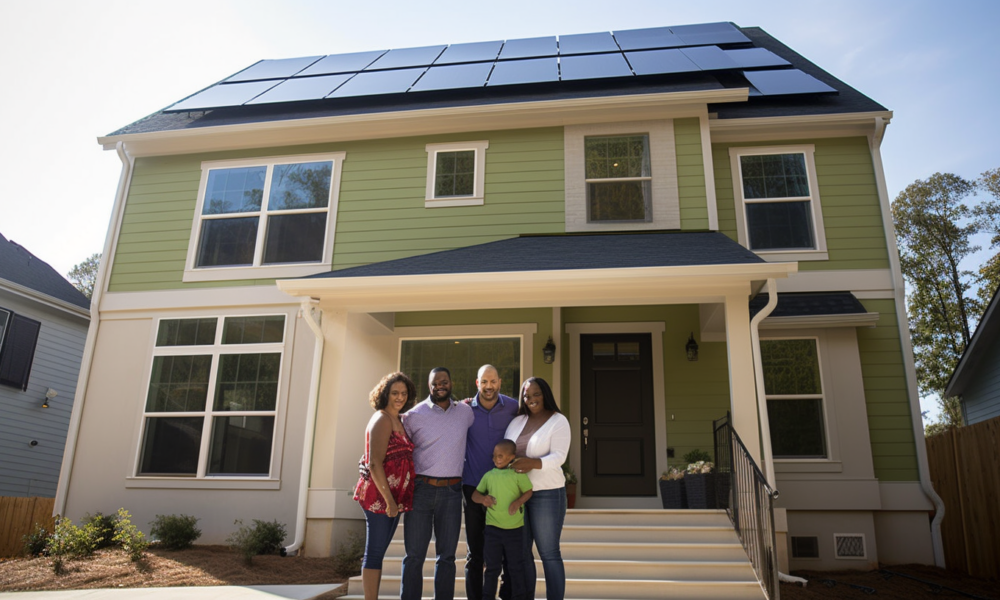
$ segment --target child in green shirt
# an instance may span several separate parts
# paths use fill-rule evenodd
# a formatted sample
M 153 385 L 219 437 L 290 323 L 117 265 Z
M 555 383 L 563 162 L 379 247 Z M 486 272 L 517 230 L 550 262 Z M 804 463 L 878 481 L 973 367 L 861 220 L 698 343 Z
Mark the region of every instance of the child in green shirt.
M 532 496 L 532 485 L 528 477 L 509 468 L 515 457 L 516 445 L 512 440 L 504 439 L 495 446 L 493 456 L 495 468 L 484 475 L 472 497 L 474 501 L 487 507 L 484 550 L 484 560 L 486 567 L 483 586 L 483 600 L 495 600 L 498 580 L 501 570 L 502 561 L 506 560 L 512 588 L 512 600 L 521 600 L 528 597 L 528 586 L 535 583 L 524 581 L 523 558 L 523 504 Z

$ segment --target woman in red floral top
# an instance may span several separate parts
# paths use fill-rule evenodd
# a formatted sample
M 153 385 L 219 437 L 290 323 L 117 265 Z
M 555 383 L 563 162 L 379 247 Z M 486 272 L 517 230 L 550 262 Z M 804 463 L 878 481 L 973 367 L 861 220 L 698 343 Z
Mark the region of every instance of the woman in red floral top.
M 397 372 L 385 376 L 370 393 L 369 402 L 375 411 L 366 428 L 363 462 L 367 468 L 367 474 L 362 474 L 355 491 L 354 499 L 359 502 L 365 514 L 367 531 L 365 553 L 362 564 L 363 589 L 366 600 L 376 600 L 379 594 L 383 557 L 396 530 L 401 513 L 411 510 L 415 477 L 413 458 L 413 444 L 406 434 L 399 416 L 416 396 L 415 386 L 405 374 Z

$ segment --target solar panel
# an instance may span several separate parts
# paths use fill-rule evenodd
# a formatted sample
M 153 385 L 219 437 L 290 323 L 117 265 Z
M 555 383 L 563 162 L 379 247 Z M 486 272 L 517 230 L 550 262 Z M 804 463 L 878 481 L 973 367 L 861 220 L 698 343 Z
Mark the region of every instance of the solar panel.
M 557 56 L 557 43 L 555 35 L 550 37 L 528 38 L 523 39 L 507 40 L 504 44 L 499 57 L 500 60 L 541 57 Z
M 697 46 L 699 47 L 682 48 L 679 50 L 702 70 L 711 71 L 709 70 L 732 69 L 738 68 L 736 62 L 717 46 Z
M 406 92 L 426 69 L 420 66 L 420 68 L 380 71 L 366 71 L 359 73 L 335 90 L 328 97 L 335 98 L 398 93 Z
M 748 68 L 778 66 L 785 66 L 790 64 L 788 61 L 766 49 L 762 48 L 751 48 L 747 49 L 725 50 L 725 54 L 731 58 L 739 68 Z
M 512 61 L 497 61 L 487 85 L 491 86 L 558 81 L 558 63 L 555 57 Z
M 413 48 L 409 48 L 390 50 L 372 64 L 368 66 L 366 70 L 376 70 L 430 66 L 439 56 L 446 47 L 442 45 Z
M 679 73 L 698 72 L 702 70 L 678 49 L 664 49 L 638 52 L 627 52 L 625 55 L 636 75 L 645 75 Z
M 218 84 L 194 95 L 166 109 L 168 111 L 197 110 L 230 106 L 239 106 L 259 95 L 280 82 L 269 79 L 268 81 L 257 81 L 229 84 Z
M 352 73 L 362 70 L 384 54 L 385 50 L 362 52 L 327 56 L 297 74 L 297 76 L 307 76 L 340 73 Z
M 321 58 L 320 56 L 274 60 L 262 60 L 225 80 L 228 83 L 268 79 L 285 78 L 292 76 Z
M 623 55 L 619 52 L 614 53 L 573 56 L 560 58 L 560 68 L 561 80 L 565 81 L 574 80 L 632 76 L 633 74 Z
M 785 95 L 811 93 L 836 92 L 837 90 L 809 75 L 797 69 L 781 69 L 783 70 L 744 71 L 743 74 L 751 84 L 765 96 Z
M 613 34 L 618 44 L 622 50 L 641 50 L 679 47 L 684 43 L 667 27 L 653 28 L 622 31 L 617 31 Z
M 600 53 L 611 52 L 618 52 L 619 48 L 612 35 L 608 32 L 603 32 L 599 33 L 582 34 L 559 36 L 559 53 L 563 56 L 578 54 Z
M 435 61 L 435 65 L 451 64 L 460 63 L 494 61 L 497 57 L 503 44 L 502 40 L 487 42 L 456 44 L 449 46 L 439 58 Z
M 288 79 L 246 103 L 250 105 L 311 100 L 321 99 L 325 97 L 354 75 L 348 73 L 323 76 Z
M 750 43 L 749 39 L 731 23 L 725 22 L 678 26 L 670 27 L 671 31 L 681 40 L 684 46 L 690 46 L 716 44 Z
M 417 81 L 410 91 L 424 91 L 484 87 L 493 65 L 492 61 L 475 63 L 455 65 L 433 66 Z

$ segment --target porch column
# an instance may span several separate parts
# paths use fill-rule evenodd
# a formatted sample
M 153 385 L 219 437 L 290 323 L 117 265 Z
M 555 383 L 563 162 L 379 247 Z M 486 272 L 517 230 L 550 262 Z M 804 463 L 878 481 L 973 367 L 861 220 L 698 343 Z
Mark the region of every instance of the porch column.
M 749 309 L 748 305 L 749 289 L 738 292 L 728 293 L 725 298 L 725 311 L 727 346 L 729 366 L 732 424 L 743 441 L 756 463 L 761 466 L 759 423 L 757 410 Z

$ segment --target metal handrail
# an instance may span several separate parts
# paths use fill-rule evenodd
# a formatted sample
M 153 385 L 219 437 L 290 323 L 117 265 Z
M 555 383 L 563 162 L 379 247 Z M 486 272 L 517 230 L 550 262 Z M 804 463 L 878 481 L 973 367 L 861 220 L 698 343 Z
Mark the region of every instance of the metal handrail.
M 728 411 L 726 415 L 713 423 L 715 440 L 717 506 L 725 509 L 748 556 L 757 577 L 768 599 L 777 600 L 779 596 L 779 582 L 773 504 L 779 493 L 771 487 L 731 423 L 731 416 Z

